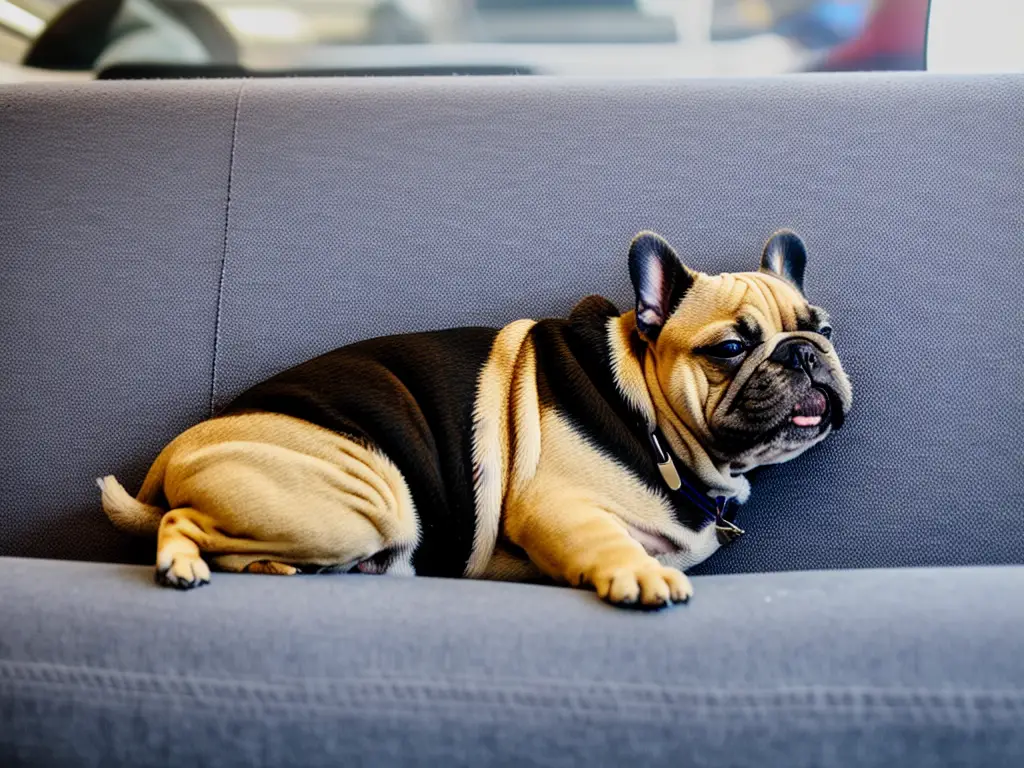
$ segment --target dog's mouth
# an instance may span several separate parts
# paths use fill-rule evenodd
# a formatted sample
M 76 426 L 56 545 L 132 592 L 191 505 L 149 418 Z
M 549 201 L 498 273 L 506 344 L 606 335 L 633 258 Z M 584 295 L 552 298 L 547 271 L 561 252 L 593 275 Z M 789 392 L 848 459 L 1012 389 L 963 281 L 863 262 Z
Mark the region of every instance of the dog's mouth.
M 788 420 L 789 424 L 799 429 L 822 429 L 828 425 L 837 430 L 843 425 L 844 415 L 842 404 L 837 393 L 828 387 L 817 385 L 810 389 L 794 407 Z
M 828 423 L 828 418 L 832 409 L 827 390 L 817 387 L 812 387 L 795 405 L 789 418 L 789 422 L 796 427 L 809 429 L 818 428 L 824 423 Z

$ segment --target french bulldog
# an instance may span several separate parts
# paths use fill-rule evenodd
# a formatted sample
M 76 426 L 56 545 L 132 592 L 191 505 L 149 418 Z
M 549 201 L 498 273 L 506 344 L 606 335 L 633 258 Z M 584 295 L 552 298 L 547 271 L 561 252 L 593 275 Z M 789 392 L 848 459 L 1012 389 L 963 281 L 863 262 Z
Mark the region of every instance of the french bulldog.
M 156 578 L 163 585 L 186 590 L 209 582 L 210 569 L 280 575 L 327 571 L 523 580 L 545 578 L 590 589 L 612 604 L 659 607 L 689 599 L 692 588 L 684 572 L 741 533 L 733 515 L 751 492 L 745 473 L 759 466 L 788 461 L 840 428 L 851 407 L 851 387 L 830 340 L 829 317 L 803 296 L 806 246 L 795 233 L 780 230 L 764 246 L 759 271 L 710 275 L 688 269 L 665 240 L 650 231 L 638 234 L 629 246 L 628 266 L 637 302 L 624 314 L 598 295 L 583 299 L 565 319 L 519 320 L 499 329 L 465 328 L 376 338 L 337 349 L 255 385 L 214 417 L 181 433 L 158 455 L 135 499 L 111 475 L 98 480 L 105 512 L 119 529 L 156 539 Z

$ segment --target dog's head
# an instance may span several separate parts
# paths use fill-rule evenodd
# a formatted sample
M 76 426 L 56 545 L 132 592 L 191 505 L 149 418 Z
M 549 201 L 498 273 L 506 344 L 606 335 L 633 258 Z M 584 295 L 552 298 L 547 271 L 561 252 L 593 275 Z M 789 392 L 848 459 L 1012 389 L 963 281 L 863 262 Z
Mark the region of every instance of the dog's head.
M 771 237 L 764 248 L 759 271 L 710 276 L 687 269 L 664 239 L 647 231 L 636 236 L 629 251 L 629 268 L 636 294 L 636 325 L 661 396 L 655 398 L 656 407 L 671 409 L 716 462 L 728 465 L 731 474 L 739 474 L 761 465 L 783 462 L 796 456 L 842 425 L 852 402 L 851 386 L 831 342 L 832 329 L 826 311 L 809 303 L 802 293 L 807 251 L 802 240 L 793 232 L 781 231 Z

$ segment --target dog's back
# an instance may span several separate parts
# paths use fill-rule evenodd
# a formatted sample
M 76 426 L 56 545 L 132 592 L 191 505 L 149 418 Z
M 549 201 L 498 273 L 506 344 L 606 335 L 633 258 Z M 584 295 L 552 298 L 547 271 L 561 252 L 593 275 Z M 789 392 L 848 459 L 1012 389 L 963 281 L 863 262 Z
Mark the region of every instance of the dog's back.
M 283 372 L 243 393 L 223 411 L 223 415 L 260 411 L 288 415 L 325 428 L 383 453 L 396 465 L 408 485 L 423 524 L 413 563 L 416 574 L 461 577 L 473 545 L 475 524 L 472 467 L 474 398 L 478 381 L 498 331 L 485 328 L 460 328 L 448 330 L 382 337 L 345 346 Z

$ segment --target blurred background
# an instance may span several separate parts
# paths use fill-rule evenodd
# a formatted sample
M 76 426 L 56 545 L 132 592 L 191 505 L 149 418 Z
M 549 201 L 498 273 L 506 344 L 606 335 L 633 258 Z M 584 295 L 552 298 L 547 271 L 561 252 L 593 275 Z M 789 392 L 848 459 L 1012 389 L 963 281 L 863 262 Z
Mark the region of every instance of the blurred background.
M 533 74 L 699 76 L 763 75 L 811 71 L 924 69 L 929 0 L 77 0 L 0 0 L 0 54 L 8 79 L 57 76 L 114 77 L 309 74 Z

